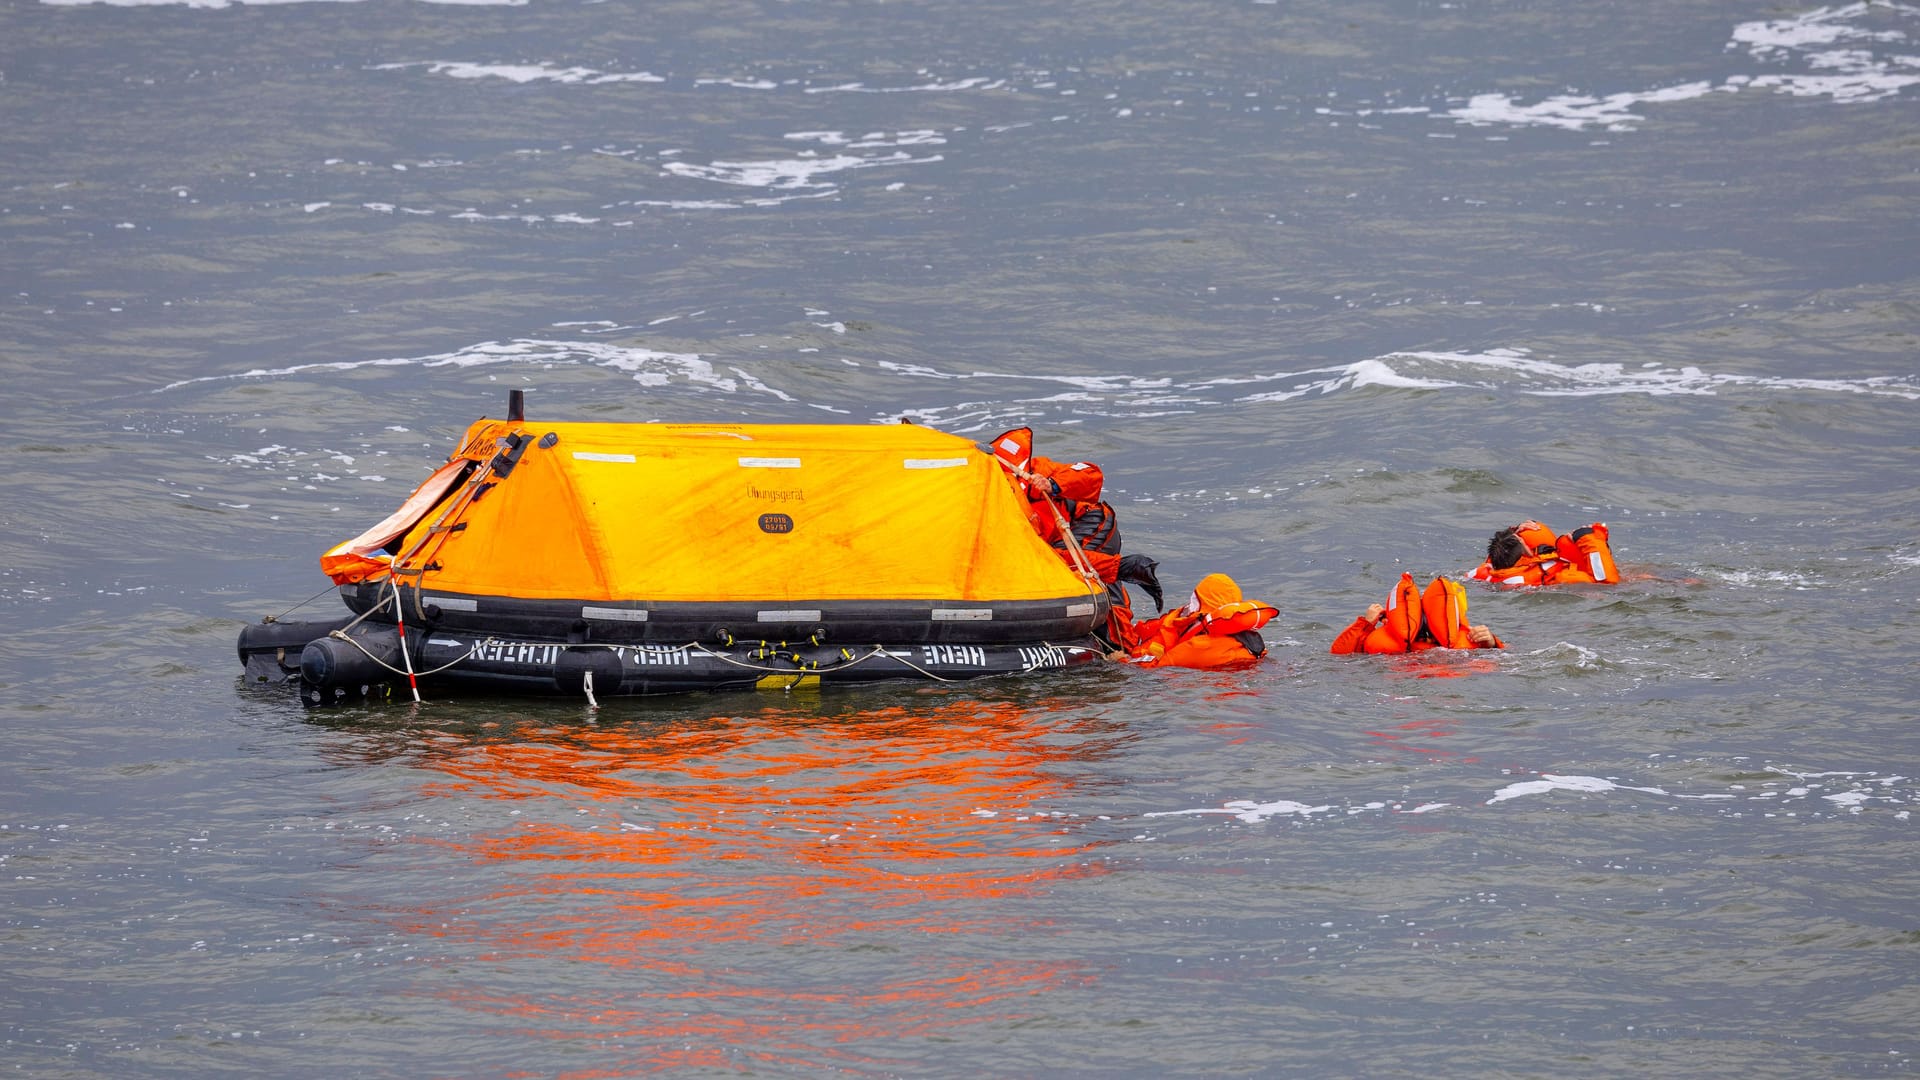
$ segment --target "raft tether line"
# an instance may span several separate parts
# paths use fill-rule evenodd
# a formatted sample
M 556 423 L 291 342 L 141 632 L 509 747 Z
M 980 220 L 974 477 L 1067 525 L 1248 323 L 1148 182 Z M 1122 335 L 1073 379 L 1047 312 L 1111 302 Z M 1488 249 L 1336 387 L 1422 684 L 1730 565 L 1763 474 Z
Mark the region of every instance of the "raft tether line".
M 416 675 L 412 667 L 407 641 L 407 635 L 404 619 L 404 604 L 400 595 L 397 577 L 390 573 L 388 579 L 394 595 L 396 619 L 398 630 L 398 640 L 413 699 L 416 704 L 422 703 L 418 688 Z

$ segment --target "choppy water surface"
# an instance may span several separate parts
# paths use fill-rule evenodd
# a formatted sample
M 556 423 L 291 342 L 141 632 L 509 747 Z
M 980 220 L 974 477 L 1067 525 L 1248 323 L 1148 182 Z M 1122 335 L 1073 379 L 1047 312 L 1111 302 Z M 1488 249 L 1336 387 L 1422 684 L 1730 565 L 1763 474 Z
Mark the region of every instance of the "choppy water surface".
M 1445 3 L 289 3 L 21 1 L 0 9 L 0 349 L 12 446 L 0 504 L 0 719 L 12 748 L 0 770 L 0 1063 L 32 1076 L 1035 1075 L 1859 1076 L 1912 1070 L 1916 1051 L 1920 644 L 1920 7 Z M 582 704 L 464 701 L 303 712 L 291 694 L 242 687 L 231 647 L 239 626 L 318 593 L 317 552 L 383 515 L 516 387 L 537 419 L 921 422 L 981 436 L 1032 423 L 1044 453 L 1101 462 L 1130 548 L 1156 554 L 1174 591 L 1218 568 L 1281 608 L 1264 666 L 1238 675 L 1100 670 L 986 684 Z M 1334 633 L 1399 577 L 1466 571 L 1497 527 L 1534 515 L 1561 529 L 1605 519 L 1631 581 L 1612 590 L 1471 596 L 1509 651 L 1421 663 L 1325 654 Z

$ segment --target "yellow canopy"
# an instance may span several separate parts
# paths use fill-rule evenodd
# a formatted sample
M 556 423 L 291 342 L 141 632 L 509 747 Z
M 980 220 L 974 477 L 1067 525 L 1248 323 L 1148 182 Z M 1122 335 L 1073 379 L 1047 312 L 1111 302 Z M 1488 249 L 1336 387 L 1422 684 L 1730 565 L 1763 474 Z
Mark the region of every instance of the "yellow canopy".
M 1039 600 L 1095 594 L 1034 531 L 1024 503 L 997 462 L 965 438 L 918 426 L 541 423 L 480 420 L 453 458 L 482 465 L 385 548 L 403 555 L 403 569 L 426 566 L 421 584 L 437 592 L 544 599 L 671 601 L 862 600 Z M 365 558 L 374 530 L 323 555 L 322 566 L 342 582 L 375 577 L 385 565 Z M 496 455 L 508 435 L 526 440 L 508 469 Z

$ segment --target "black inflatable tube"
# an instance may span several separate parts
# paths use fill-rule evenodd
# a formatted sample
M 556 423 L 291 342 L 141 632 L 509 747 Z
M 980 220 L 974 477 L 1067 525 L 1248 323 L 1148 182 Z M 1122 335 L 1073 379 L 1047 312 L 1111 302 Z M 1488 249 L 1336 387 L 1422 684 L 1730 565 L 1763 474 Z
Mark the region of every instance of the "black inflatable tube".
M 304 627 L 313 635 L 300 652 L 299 676 L 305 701 L 314 705 L 385 694 L 406 683 L 409 663 L 423 692 L 474 692 L 592 698 L 660 694 L 732 688 L 792 689 L 816 685 L 851 684 L 904 679 L 955 681 L 1076 666 L 1101 659 L 1104 650 L 1093 638 L 986 645 L 937 643 L 820 645 L 754 641 L 729 645 L 571 642 L 457 633 L 441 628 L 408 631 L 405 653 L 394 625 L 366 622 L 338 636 L 336 623 L 283 624 L 274 641 L 284 641 Z

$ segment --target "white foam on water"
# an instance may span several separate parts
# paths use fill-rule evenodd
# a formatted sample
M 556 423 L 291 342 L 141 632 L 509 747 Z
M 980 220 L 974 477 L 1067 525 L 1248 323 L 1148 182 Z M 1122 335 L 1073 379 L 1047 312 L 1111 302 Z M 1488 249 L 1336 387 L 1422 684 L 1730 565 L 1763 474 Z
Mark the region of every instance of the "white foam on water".
M 1472 96 L 1464 106 L 1449 110 L 1443 114 L 1468 125 L 1550 126 L 1575 131 L 1596 127 L 1611 131 L 1628 131 L 1646 118 L 1634 111 L 1634 107 L 1645 103 L 1687 100 L 1714 92 L 1713 85 L 1702 82 L 1639 93 L 1622 92 L 1604 96 L 1561 95 L 1530 104 L 1523 104 L 1503 93 L 1488 93 Z
M 1456 387 L 1460 384 L 1451 380 L 1420 377 L 1402 374 L 1383 360 L 1363 360 L 1347 367 L 1345 382 L 1349 387 L 1358 388 L 1371 385 L 1400 388 L 1433 389 Z M 1331 386 L 1327 390 L 1338 388 Z
M 567 84 L 664 83 L 666 78 L 646 72 L 628 73 L 611 73 L 583 67 L 560 67 L 546 63 L 511 64 L 458 61 L 415 61 L 371 65 L 371 70 L 392 71 L 424 68 L 430 73 L 461 79 L 479 79 L 496 78 L 522 84 L 545 81 Z
M 744 380 L 720 374 L 697 353 L 675 353 L 596 342 L 523 339 L 505 342 L 485 342 L 444 354 L 303 364 L 277 368 L 262 368 L 173 382 L 157 389 L 156 394 L 191 385 L 237 380 L 293 378 L 309 374 L 380 367 L 469 368 L 511 364 L 572 365 L 603 367 L 627 374 L 644 386 L 661 386 L 677 381 L 708 390 L 730 393 L 739 392 Z M 749 377 L 744 378 L 746 388 L 787 400 L 793 399 Z
M 1254 825 L 1282 815 L 1309 819 L 1315 815 L 1336 815 L 1348 818 L 1377 813 L 1414 814 L 1466 812 L 1565 792 L 1593 799 L 1624 793 L 1653 796 L 1680 804 L 1710 804 L 1714 813 L 1767 816 L 1816 816 L 1823 811 L 1859 815 L 1870 809 L 1889 809 L 1891 820 L 1908 821 L 1911 807 L 1920 797 L 1904 775 L 1880 775 L 1850 771 L 1801 773 L 1788 768 L 1768 767 L 1767 771 L 1784 779 L 1730 784 L 1725 791 L 1677 792 L 1661 786 L 1631 784 L 1617 779 L 1572 773 L 1542 773 L 1533 778 L 1504 784 L 1476 805 L 1443 801 L 1416 802 L 1402 797 L 1354 802 L 1342 807 L 1287 798 L 1230 800 L 1218 806 L 1142 812 L 1141 819 L 1220 816 Z
M 1304 816 L 1329 812 L 1335 808 L 1329 804 L 1314 806 L 1290 800 L 1259 803 L 1248 800 L 1232 800 L 1217 808 L 1200 808 L 1170 811 L 1150 812 L 1142 815 L 1149 818 L 1175 816 L 1202 815 L 1230 815 L 1243 822 L 1258 823 L 1274 816 L 1291 815 Z
M 1091 391 L 1117 392 L 1122 390 L 1163 389 L 1172 384 L 1172 380 L 1164 377 L 1146 377 L 1126 375 L 1096 376 L 1059 374 L 1001 372 L 975 369 L 967 372 L 950 372 L 928 366 L 889 361 L 878 361 L 872 366 L 907 376 L 940 380 L 999 380 L 1051 382 Z
M 1617 790 L 1633 790 L 1652 794 L 1667 795 L 1666 790 L 1650 787 L 1625 787 L 1613 781 L 1589 776 L 1542 774 L 1540 779 L 1507 785 L 1487 800 L 1488 806 L 1511 799 L 1557 791 L 1570 791 L 1588 793 L 1602 793 Z
M 1395 353 L 1334 368 L 1319 368 L 1261 376 L 1208 380 L 1195 386 L 1222 386 L 1270 381 L 1290 382 L 1292 386 L 1239 397 L 1246 402 L 1280 401 L 1308 394 L 1372 386 L 1423 389 L 1463 388 L 1506 391 L 1539 396 L 1587 396 L 1620 394 L 1675 395 L 1713 395 L 1723 390 L 1746 389 L 1875 395 L 1920 400 L 1920 379 L 1910 376 L 1882 376 L 1851 380 L 1776 377 L 1710 372 L 1697 367 L 1641 366 L 1630 370 L 1625 363 L 1595 363 L 1568 365 L 1534 357 L 1525 349 L 1496 349 L 1478 353 L 1433 351 Z
M 721 86 L 738 89 L 759 90 L 772 90 L 778 87 L 779 83 L 765 79 L 725 78 L 700 78 L 693 81 L 696 86 Z
M 827 86 L 806 88 L 804 92 L 809 94 L 840 93 L 890 94 L 895 93 L 935 93 L 998 89 L 1007 85 L 1005 80 L 986 77 L 974 77 L 945 82 L 935 82 L 893 87 L 873 87 L 861 82 L 852 82 Z
M 1791 62 L 1803 58 L 1814 74 L 1759 75 L 1744 83 L 1803 96 L 1829 96 L 1840 102 L 1867 102 L 1881 100 L 1920 82 L 1920 55 L 1885 51 L 1912 47 L 1913 36 L 1896 22 L 1920 20 L 1920 7 L 1902 3 L 1864 2 L 1836 7 L 1822 8 L 1785 19 L 1742 23 L 1734 29 L 1729 49 L 1740 48 L 1759 60 Z
M 672 160 L 663 164 L 663 171 L 674 176 L 711 181 L 732 186 L 774 190 L 829 189 L 837 186 L 819 179 L 836 173 L 887 166 L 927 164 L 944 160 L 941 155 L 915 157 L 903 150 L 892 154 L 870 157 L 842 154 L 825 157 L 807 155 L 797 158 L 754 161 L 715 161 L 704 165 Z
M 898 132 L 872 132 L 852 137 L 841 131 L 807 131 L 786 133 L 783 137 L 790 140 L 815 142 L 825 145 L 855 149 L 926 145 L 944 145 L 948 141 L 944 133 L 932 128 Z
M 1696 99 L 1712 94 L 1758 89 L 1805 97 L 1825 97 L 1843 105 L 1881 101 L 1920 83 L 1920 56 L 1911 51 L 1912 27 L 1920 17 L 1920 6 L 1877 0 L 1812 10 L 1783 19 L 1740 23 L 1733 28 L 1726 49 L 1743 52 L 1763 64 L 1801 68 L 1795 71 L 1768 71 L 1730 76 L 1721 81 L 1695 80 L 1668 86 L 1606 94 L 1561 94 L 1530 103 L 1501 92 L 1472 95 L 1465 104 L 1435 114 L 1471 126 L 1553 127 L 1571 131 L 1630 131 L 1647 119 L 1641 107 Z
M 1619 364 L 1564 365 L 1514 348 L 1480 352 L 1419 352 L 1390 354 L 1338 366 L 1183 381 L 1164 376 L 948 368 L 899 361 L 838 359 L 881 377 L 948 384 L 966 397 L 926 402 L 927 392 L 907 386 L 900 393 L 921 403 L 890 406 L 884 411 L 961 434 L 1053 417 L 1063 423 L 1093 417 L 1140 419 L 1191 415 L 1350 390 L 1559 395 L 1642 393 L 1713 394 L 1729 387 L 1774 392 L 1858 393 L 1920 400 L 1920 379 L 1909 377 L 1844 380 L 1781 379 L 1706 372 L 1696 368 L 1636 367 Z M 572 328 L 583 340 L 532 338 L 479 343 L 436 355 L 372 358 L 254 369 L 169 383 L 159 390 L 222 380 L 286 378 L 380 367 L 472 367 L 503 364 L 568 364 L 616 369 L 649 386 L 677 382 L 710 392 L 746 392 L 785 402 L 795 402 L 779 368 L 756 365 L 719 371 L 697 352 L 664 352 L 586 339 L 629 327 L 609 321 Z M 1700 571 L 1739 586 L 1812 588 L 1826 585 L 1816 579 L 1721 568 Z M 449 216 L 461 220 L 592 227 L 604 219 L 586 215 L 488 214 L 472 210 Z M 810 329 L 848 339 L 848 324 L 808 312 Z M 1920 554 L 1908 548 L 1888 558 L 1899 567 L 1920 564 Z M 852 401 L 806 401 L 817 408 L 854 408 Z M 817 351 L 821 342 L 815 337 L 795 341 L 796 350 Z M 682 317 L 668 314 L 647 325 Z
M 1811 575 L 1777 570 L 1760 570 L 1708 568 L 1700 572 L 1717 578 L 1728 585 L 1745 588 L 1767 589 L 1783 587 L 1800 591 L 1827 587 L 1828 583 Z

